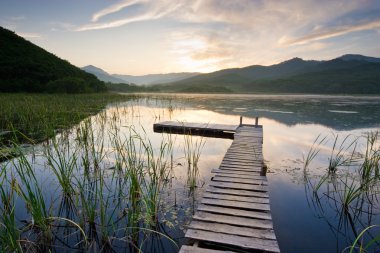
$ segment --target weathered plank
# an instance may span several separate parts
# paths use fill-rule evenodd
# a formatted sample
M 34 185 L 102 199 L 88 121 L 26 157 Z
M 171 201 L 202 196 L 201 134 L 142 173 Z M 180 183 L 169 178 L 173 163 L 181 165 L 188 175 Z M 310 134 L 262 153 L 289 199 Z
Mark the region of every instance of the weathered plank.
M 211 185 L 205 189 L 207 190 L 205 191 L 209 192 L 223 194 L 227 194 L 241 196 L 249 196 L 256 197 L 269 198 L 269 196 L 267 192 L 249 191 L 248 190 L 236 189 L 222 188 L 214 187 Z
M 256 179 L 238 178 L 230 177 L 226 177 L 214 176 L 213 179 L 213 181 L 228 182 L 232 182 L 245 184 L 262 185 L 268 185 L 268 182 L 263 180 Z
M 274 240 L 265 240 L 256 238 L 246 237 L 239 236 L 213 232 L 209 231 L 190 229 L 188 229 L 186 233 L 186 237 L 198 240 L 203 240 L 213 242 L 217 242 L 221 244 L 230 245 L 239 247 L 247 249 L 251 249 L 262 250 L 269 252 L 276 252 L 274 253 L 280 252 L 277 242 Z
M 217 182 L 211 181 L 209 185 L 221 188 L 238 189 L 254 191 L 268 192 L 268 187 L 264 185 L 252 185 L 235 183 L 219 182 Z
M 226 164 L 237 165 L 254 166 L 259 166 L 263 164 L 263 162 L 262 160 L 258 160 L 244 161 L 235 159 L 225 158 L 222 161 L 222 163 Z
M 248 202 L 244 202 L 233 200 L 220 199 L 208 198 L 202 198 L 201 202 L 202 204 L 215 205 L 219 206 L 236 208 L 248 210 L 268 211 L 270 211 L 270 207 L 269 204 L 256 203 Z
M 246 227 L 258 228 L 267 229 L 273 229 L 272 221 L 268 220 L 254 219 L 241 217 L 226 215 L 210 213 L 201 211 L 197 211 L 193 217 L 193 220 L 200 220 L 204 221 L 221 223 L 225 224 L 236 225 Z
M 273 230 L 269 229 L 268 230 L 264 229 L 260 229 L 244 227 L 217 223 L 211 222 L 207 222 L 195 220 L 191 224 L 188 228 L 210 231 L 227 234 L 244 236 L 256 238 L 263 239 L 275 240 L 276 238 L 274 233 Z
M 271 220 L 271 214 L 267 212 L 264 212 L 256 211 L 239 209 L 233 208 L 216 206 L 204 204 L 199 204 L 197 210 L 226 215 L 238 216 L 241 217 L 254 218 L 266 220 Z
M 269 198 L 254 197 L 248 196 L 240 196 L 225 194 L 220 194 L 208 192 L 206 192 L 203 194 L 203 198 L 211 198 L 221 200 L 227 200 L 241 202 L 261 203 L 265 204 L 269 204 Z
M 221 170 L 217 169 L 219 170 L 212 170 L 212 173 L 215 173 L 217 176 L 222 177 L 238 178 L 253 179 L 267 181 L 267 178 L 264 176 L 260 176 L 247 172 L 233 171 Z
M 243 171 L 250 172 L 248 171 L 255 172 L 261 172 L 262 170 L 262 166 L 251 166 L 237 165 L 235 164 L 233 165 L 225 163 L 222 163 L 219 168 L 221 170 L 232 170 Z
M 249 173 L 253 174 L 260 175 L 262 168 L 260 167 L 250 168 L 252 169 L 243 168 L 228 166 L 221 165 L 219 168 L 219 170 L 226 171 L 233 171 L 245 173 Z
M 183 245 L 180 250 L 179 253 L 235 253 L 234 251 L 216 250 L 203 248 L 191 246 L 185 245 Z

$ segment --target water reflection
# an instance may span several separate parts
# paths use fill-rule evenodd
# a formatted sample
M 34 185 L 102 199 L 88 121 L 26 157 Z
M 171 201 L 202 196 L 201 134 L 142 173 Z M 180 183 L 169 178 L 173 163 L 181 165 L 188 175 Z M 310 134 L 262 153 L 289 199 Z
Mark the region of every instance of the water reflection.
M 183 243 L 184 230 L 211 175 L 211 170 L 218 167 L 232 140 L 192 136 L 192 143 L 201 143 L 202 151 L 189 186 L 189 163 L 186 158 L 186 136 L 153 133 L 153 123 L 169 120 L 206 123 L 238 124 L 240 115 L 245 116 L 244 123 L 255 123 L 255 116 L 260 116 L 259 124 L 264 125 L 264 157 L 269 167 L 271 206 L 275 229 L 282 252 L 341 252 L 364 225 L 380 223 L 378 206 L 364 205 L 361 213 L 342 214 L 333 198 L 339 199 L 345 177 L 331 178 L 321 195 L 317 197 L 311 192 L 303 170 L 303 158 L 319 134 L 338 133 L 342 136 L 350 135 L 354 138 L 380 127 L 380 98 L 305 96 L 237 96 L 213 95 L 145 95 L 138 97 L 126 97 L 126 102 L 108 105 L 108 109 L 55 138 L 65 140 L 59 148 L 65 159 L 75 158 L 74 171 L 71 179 L 76 187 L 73 194 L 64 194 L 46 158 L 46 152 L 54 152 L 54 141 L 35 147 L 36 153 L 26 158 L 33 166 L 38 184 L 44 191 L 44 198 L 53 215 L 77 221 L 85 229 L 93 250 L 108 246 L 117 251 L 136 252 L 140 249 L 150 252 L 177 252 L 178 248 L 173 244 L 172 239 L 179 245 Z M 165 149 L 165 159 L 168 170 L 163 173 L 159 183 L 144 169 L 145 176 L 131 175 L 131 169 L 140 166 L 145 169 L 147 161 L 153 163 L 158 160 L 149 160 L 141 145 L 148 145 L 154 155 Z M 58 247 L 74 248 L 84 242 L 83 236 L 75 226 L 65 226 L 59 222 L 53 226 L 66 228 L 57 232 Z M 331 148 L 331 141 L 321 145 L 320 156 L 313 161 L 313 169 L 309 171 L 308 179 L 315 182 L 325 175 Z M 31 224 L 31 216 L 22 199 L 18 197 L 15 201 L 17 218 Z M 102 214 L 98 207 L 101 198 L 107 211 Z M 149 205 L 149 200 L 160 198 L 159 206 Z M 137 152 L 126 152 L 134 141 Z M 162 148 L 162 143 L 171 143 L 170 149 Z M 152 214 L 141 219 L 142 212 Z M 148 227 L 144 225 L 145 218 L 150 220 Z M 371 202 L 377 202 L 375 191 Z M 132 185 L 132 177 L 140 184 Z M 360 143 L 358 148 L 366 147 L 364 143 Z M 140 200 L 144 194 L 146 203 Z M 355 224 L 355 230 L 351 230 L 351 224 Z M 141 190 L 140 183 L 147 187 Z M 78 186 L 83 191 L 77 192 Z M 95 217 L 95 222 L 88 217 Z
M 158 94 L 152 97 L 157 100 L 162 99 L 169 101 L 174 101 L 185 108 L 201 108 L 206 110 L 222 112 L 229 115 L 242 115 L 246 117 L 262 117 L 274 120 L 288 126 L 293 126 L 299 124 L 315 124 L 322 125 L 335 130 L 352 130 L 361 128 L 376 127 L 379 125 L 380 112 L 380 97 L 346 96 L 329 96 L 307 95 L 224 95 L 220 94 L 204 95 L 184 95 Z

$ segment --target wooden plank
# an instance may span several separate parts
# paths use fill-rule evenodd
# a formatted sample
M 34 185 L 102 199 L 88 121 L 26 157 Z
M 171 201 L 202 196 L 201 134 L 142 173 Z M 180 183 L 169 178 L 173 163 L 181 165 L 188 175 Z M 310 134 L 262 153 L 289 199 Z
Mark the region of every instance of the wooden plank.
M 236 253 L 233 251 L 218 250 L 202 248 L 195 246 L 183 245 L 180 249 L 179 253 Z
M 210 185 L 210 186 L 206 188 L 206 191 L 214 193 L 227 194 L 241 196 L 249 196 L 256 197 L 269 198 L 269 196 L 267 192 L 250 191 L 239 189 L 220 188 L 216 187 Z
M 222 244 L 235 246 L 247 249 L 263 250 L 268 252 L 272 252 L 279 253 L 280 251 L 277 242 L 274 240 L 266 240 L 255 238 L 224 234 L 222 233 L 217 233 L 209 231 L 190 229 L 188 229 L 186 233 L 186 238 L 191 238 L 197 240 L 203 240 Z
M 231 171 L 242 172 L 251 173 L 253 175 L 261 175 L 262 169 L 243 169 L 227 166 L 229 167 L 220 166 L 219 169 L 223 171 Z
M 215 223 L 211 222 L 207 222 L 195 220 L 190 224 L 189 228 L 194 229 L 210 231 L 218 233 L 222 233 L 227 234 L 244 236 L 249 237 L 257 238 L 261 239 L 276 240 L 276 237 L 273 231 L 274 230 L 268 229 L 269 230 L 263 229 L 249 228 L 245 227 L 229 225 L 225 224 Z
M 267 178 L 264 176 L 255 175 L 255 174 L 249 172 L 231 171 L 215 169 L 211 171 L 213 172 L 211 173 L 215 173 L 217 176 L 222 177 L 238 178 L 253 179 L 267 181 Z
M 243 159 L 253 159 L 262 160 L 263 157 L 262 154 L 244 154 L 236 153 L 238 154 L 232 153 L 226 153 L 224 157 L 224 158 L 228 158 Z
M 248 173 L 255 174 L 255 172 L 259 172 L 260 173 L 262 169 L 262 167 L 257 166 L 249 168 L 245 168 L 240 166 L 226 166 L 222 164 L 222 165 L 217 169 L 220 170 L 223 172 L 232 171 L 236 171 L 236 174 L 241 173 Z
M 265 211 L 270 211 L 270 205 L 268 204 L 259 203 L 245 202 L 240 202 L 232 200 L 220 199 L 206 198 L 202 198 L 201 203 L 204 204 L 213 205 L 218 206 L 235 208 L 248 210 Z
M 263 180 L 257 179 L 238 178 L 228 177 L 222 177 L 214 176 L 212 180 L 214 181 L 223 182 L 229 182 L 246 184 L 259 185 L 268 185 L 268 182 Z
M 264 164 L 262 160 L 258 161 L 260 160 L 251 160 L 253 161 L 243 160 L 245 161 L 235 159 L 225 158 L 222 161 L 222 163 L 237 164 L 246 165 L 250 165 L 255 166 Z
M 257 154 L 257 156 L 262 155 L 262 153 L 260 152 L 255 153 L 255 151 L 254 150 L 242 149 L 244 150 L 236 149 L 230 149 L 232 150 L 227 150 L 227 154 L 231 154 L 244 155 L 252 155 Z
M 248 171 L 257 172 L 261 172 L 262 170 L 262 166 L 256 165 L 257 166 L 250 165 L 234 164 L 226 163 L 222 163 L 219 168 L 222 170 L 224 169 L 235 170 Z
M 202 197 L 205 198 L 209 198 L 223 200 L 227 200 L 240 202 L 259 203 L 265 204 L 269 204 L 269 198 L 265 198 L 248 196 L 241 196 L 225 194 L 220 194 L 208 192 L 204 192 Z
M 258 162 L 244 162 L 229 160 L 224 160 L 223 158 L 222 163 L 223 164 L 228 164 L 240 166 L 246 166 L 244 167 L 251 166 L 260 166 L 264 163 L 262 161 Z
M 212 222 L 227 224 L 232 225 L 236 225 L 246 227 L 258 228 L 267 229 L 273 229 L 273 226 L 272 221 L 268 220 L 254 219 L 235 216 L 226 215 L 210 213 L 201 211 L 197 211 L 193 217 L 193 220 L 198 220 Z
M 233 251 L 218 250 L 208 249 L 197 247 L 185 245 L 183 245 L 180 250 L 179 253 L 236 253 Z
M 237 170 L 247 171 L 260 172 L 262 170 L 262 166 L 260 165 L 254 165 L 256 166 L 250 165 L 234 164 L 222 163 L 219 168 L 219 169 L 224 170 L 222 169 Z
M 199 204 L 197 210 L 202 211 L 210 212 L 213 213 L 217 213 L 227 215 L 237 216 L 241 217 L 254 218 L 266 220 L 271 220 L 271 214 L 267 212 L 254 211 L 250 210 L 237 209 L 233 208 L 216 206 L 204 204 Z
M 251 185 L 235 183 L 219 182 L 211 181 L 209 185 L 221 188 L 238 189 L 247 190 L 264 192 L 268 192 L 268 187 L 264 185 Z

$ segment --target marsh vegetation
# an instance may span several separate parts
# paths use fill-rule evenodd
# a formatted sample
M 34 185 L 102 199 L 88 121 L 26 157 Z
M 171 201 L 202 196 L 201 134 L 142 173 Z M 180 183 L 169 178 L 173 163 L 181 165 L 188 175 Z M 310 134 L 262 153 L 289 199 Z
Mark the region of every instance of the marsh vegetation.
M 272 97 L 267 98 L 231 97 L 187 96 L 134 95 L 130 96 L 108 95 L 78 95 L 72 96 L 8 94 L 3 96 L 4 105 L 1 109 L 1 154 L 12 151 L 13 159 L 8 158 L 0 164 L 0 242 L 2 251 L 22 252 L 56 251 L 65 252 L 77 251 L 156 252 L 176 252 L 184 242 L 184 231 L 210 177 L 210 171 L 218 166 L 232 140 L 204 138 L 198 136 L 158 134 L 152 131 L 153 122 L 169 120 L 237 124 L 242 113 L 246 120 L 254 122 L 253 115 L 262 113 L 260 121 L 264 126 L 264 156 L 268 163 L 271 192 L 271 207 L 277 234 L 282 252 L 318 252 L 324 251 L 371 252 L 378 248 L 377 237 L 379 233 L 378 168 L 379 143 L 375 115 L 365 114 L 364 108 L 376 108 L 378 101 L 373 98 L 367 104 L 361 99 L 350 103 L 341 98 L 338 103 L 336 98 L 296 99 Z M 352 115 L 332 113 L 316 122 L 314 118 L 316 110 L 322 115 L 337 109 L 360 112 Z M 307 244 L 288 239 L 296 234 L 300 236 L 300 241 L 318 238 L 324 243 Z M 331 135 L 325 135 L 332 129 L 322 126 L 326 120 L 336 128 Z M 360 117 L 367 119 L 371 128 L 364 129 Z M 293 219 L 295 210 L 299 215 Z

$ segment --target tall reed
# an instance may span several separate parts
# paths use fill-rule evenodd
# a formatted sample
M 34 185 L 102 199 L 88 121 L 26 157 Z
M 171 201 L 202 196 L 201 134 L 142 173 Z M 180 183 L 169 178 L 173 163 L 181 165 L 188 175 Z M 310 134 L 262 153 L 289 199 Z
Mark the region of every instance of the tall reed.
M 193 137 L 190 132 L 189 134 L 184 135 L 184 150 L 185 158 L 187 169 L 187 178 L 188 186 L 192 189 L 196 188 L 197 186 L 197 180 L 199 175 L 199 171 L 198 164 L 201 154 L 201 153 L 206 141 L 203 137 Z

